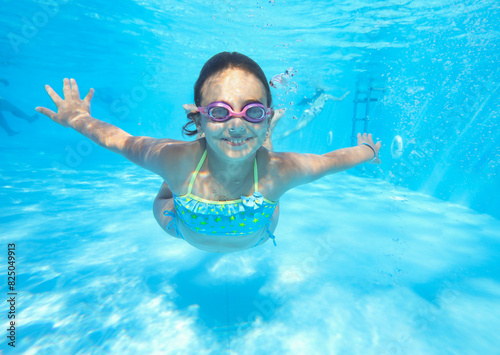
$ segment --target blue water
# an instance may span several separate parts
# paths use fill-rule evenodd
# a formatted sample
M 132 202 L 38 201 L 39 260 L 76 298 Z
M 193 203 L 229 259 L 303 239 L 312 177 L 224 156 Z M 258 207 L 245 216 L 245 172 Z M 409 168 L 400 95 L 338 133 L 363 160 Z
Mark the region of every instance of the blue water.
M 5 354 L 305 354 L 498 354 L 499 326 L 500 177 L 499 120 L 500 93 L 499 4 L 495 1 L 189 1 L 115 1 L 110 3 L 63 1 L 3 1 L 0 17 L 0 77 L 10 85 L 0 84 L 0 95 L 31 115 L 35 106 L 53 107 L 42 86 L 48 83 L 60 92 L 63 77 L 75 77 L 82 91 L 96 88 L 91 114 L 137 135 L 182 139 L 181 128 L 186 120 L 181 104 L 192 102 L 192 88 L 202 64 L 212 55 L 223 50 L 240 51 L 257 60 L 269 78 L 293 65 L 296 70 L 297 93 L 273 89 L 274 105 L 288 110 L 276 130 L 275 150 L 320 154 L 350 145 L 354 92 L 370 86 L 381 88 L 370 111 L 369 131 L 383 141 L 380 166 L 368 165 L 296 188 L 282 197 L 276 247 L 269 243 L 251 250 L 230 254 L 214 254 L 201 251 L 161 231 L 152 214 L 152 202 L 162 179 L 91 143 L 88 139 L 42 118 L 31 124 L 2 111 L 9 126 L 20 134 L 10 137 L 0 129 L 1 169 L 0 176 L 2 295 L 6 300 L 7 244 L 16 243 L 17 262 L 16 349 L 9 347 L 3 331 L 0 346 Z M 297 104 L 303 97 L 311 97 L 318 86 L 335 97 L 351 92 L 342 102 L 327 102 L 322 113 L 301 131 L 281 140 L 277 137 L 296 126 L 304 107 Z M 404 152 L 399 160 L 390 155 L 390 143 L 397 134 L 403 138 Z M 0 307 L 2 329 L 8 328 L 6 301 Z

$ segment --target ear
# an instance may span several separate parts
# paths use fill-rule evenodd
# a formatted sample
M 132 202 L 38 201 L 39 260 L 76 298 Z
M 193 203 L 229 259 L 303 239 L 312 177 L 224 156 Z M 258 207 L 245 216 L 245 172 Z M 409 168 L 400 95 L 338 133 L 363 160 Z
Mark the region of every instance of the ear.
M 196 122 L 198 121 L 195 121 L 195 122 L 197 129 L 197 130 L 200 134 L 204 133 L 202 127 L 200 126 L 202 125 Z M 198 117 L 200 116 L 199 114 Z
M 199 113 L 197 106 L 194 104 L 184 104 L 183 107 L 189 119 L 190 119 L 194 122 L 196 126 L 198 131 L 201 132 L 201 122 L 200 120 L 201 116 Z
M 203 133 L 203 131 L 201 125 L 201 114 L 197 112 L 196 113 L 192 113 L 188 114 L 188 116 L 195 124 L 199 133 Z

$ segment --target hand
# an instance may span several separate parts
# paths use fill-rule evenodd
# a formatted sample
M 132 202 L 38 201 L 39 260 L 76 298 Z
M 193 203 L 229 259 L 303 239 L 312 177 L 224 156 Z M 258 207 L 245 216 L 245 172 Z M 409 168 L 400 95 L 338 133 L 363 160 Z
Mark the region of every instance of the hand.
M 271 135 L 274 130 L 274 129 L 280 120 L 284 115 L 285 113 L 285 109 L 279 109 L 274 111 L 274 114 L 272 118 L 270 126 L 270 129 Z
M 359 146 L 364 144 L 362 143 L 367 143 L 371 145 L 375 151 L 375 158 L 368 163 L 376 164 L 380 164 L 382 162 L 379 158 L 379 151 L 381 147 L 381 142 L 379 141 L 375 144 L 372 137 L 372 134 L 368 134 L 364 133 L 362 136 L 359 132 L 357 138 L 357 145 Z
M 187 115 L 191 113 L 197 113 L 198 111 L 198 109 L 195 104 L 184 104 L 183 107 Z
M 83 115 L 90 116 L 90 102 L 94 93 L 94 89 L 91 88 L 85 98 L 81 100 L 78 88 L 75 79 L 68 80 L 70 79 L 65 78 L 63 88 L 64 100 L 48 85 L 44 86 L 47 92 L 57 107 L 58 111 L 57 113 L 45 107 L 36 107 L 36 111 L 45 115 L 50 118 L 55 122 L 68 128 L 75 119 Z
M 266 136 L 266 140 L 272 141 L 271 140 L 271 138 L 273 134 L 275 128 L 278 123 L 284 115 L 285 113 L 285 109 L 279 109 L 274 111 L 274 114 L 271 119 Z M 272 143 L 268 148 L 272 149 Z

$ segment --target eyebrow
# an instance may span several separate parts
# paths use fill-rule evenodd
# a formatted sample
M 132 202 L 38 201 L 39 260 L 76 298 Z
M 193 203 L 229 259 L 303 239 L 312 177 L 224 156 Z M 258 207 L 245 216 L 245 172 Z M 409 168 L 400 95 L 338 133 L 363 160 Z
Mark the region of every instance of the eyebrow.
M 264 104 L 260 101 L 255 99 L 249 99 L 251 100 L 247 100 L 244 102 L 242 107 L 244 107 L 248 105 L 249 104 L 253 103 L 257 103 Z
M 244 101 L 242 107 L 243 108 L 248 105 L 252 103 L 259 103 L 265 106 L 262 102 L 256 99 L 251 99 Z M 220 101 L 218 102 L 222 102 L 226 104 L 234 110 L 234 107 L 227 102 L 225 101 Z

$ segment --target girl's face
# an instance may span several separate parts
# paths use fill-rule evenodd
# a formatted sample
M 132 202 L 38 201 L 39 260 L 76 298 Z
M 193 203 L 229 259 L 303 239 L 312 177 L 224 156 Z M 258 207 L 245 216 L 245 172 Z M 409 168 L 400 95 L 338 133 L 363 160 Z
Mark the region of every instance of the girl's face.
M 214 152 L 221 156 L 225 156 L 233 160 L 243 159 L 255 153 L 262 145 L 265 140 L 267 131 L 270 123 L 270 118 L 266 118 L 262 122 L 256 123 L 247 122 L 243 117 L 232 117 L 224 122 L 215 122 L 205 116 L 199 115 L 198 125 L 205 134 L 206 142 Z M 227 69 L 207 79 L 201 90 L 201 107 L 216 101 L 226 102 L 236 112 L 241 112 L 246 105 L 252 102 L 259 102 L 267 107 L 266 91 L 259 79 L 252 74 L 240 69 Z M 238 140 L 244 143 L 234 143 L 230 140 Z

